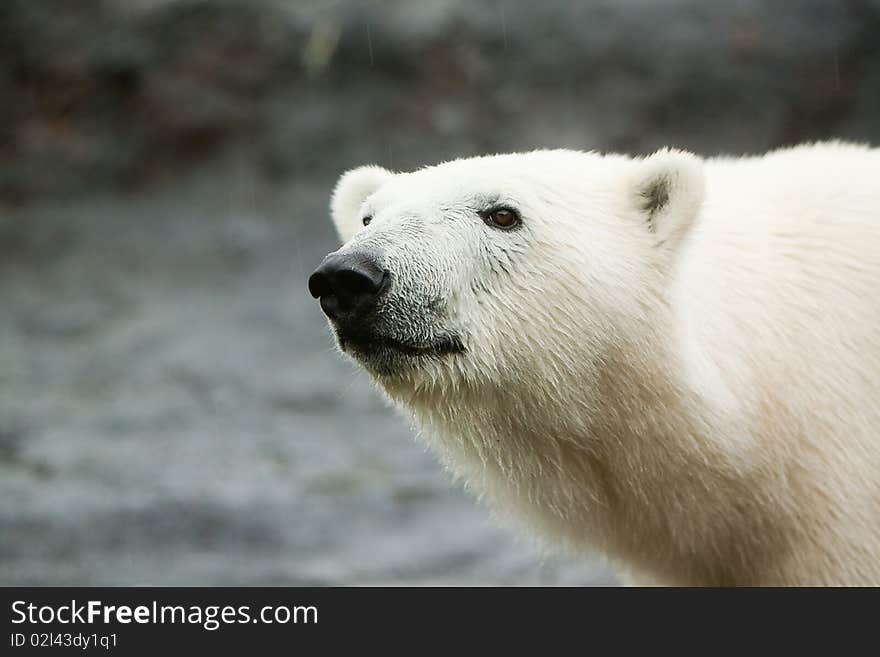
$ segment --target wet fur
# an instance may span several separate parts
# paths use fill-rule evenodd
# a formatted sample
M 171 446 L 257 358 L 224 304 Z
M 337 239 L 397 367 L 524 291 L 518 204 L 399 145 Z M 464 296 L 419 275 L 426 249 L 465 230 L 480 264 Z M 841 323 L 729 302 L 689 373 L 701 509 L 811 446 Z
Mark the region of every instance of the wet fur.
M 578 550 L 601 550 L 633 582 L 688 585 L 880 584 L 880 199 L 880 150 L 829 142 L 752 157 L 706 160 L 667 149 L 645 159 L 556 150 L 454 161 L 408 174 L 393 174 L 377 167 L 354 170 L 341 179 L 332 202 L 333 218 L 347 249 L 375 248 L 397 279 L 375 328 L 415 344 L 454 334 L 462 349 L 432 356 L 399 354 L 372 362 L 369 352 L 355 354 L 390 397 L 410 412 L 443 462 L 500 513 L 518 520 L 549 542 Z M 494 231 L 478 220 L 479 205 L 491 197 L 518 206 L 524 222 L 517 236 Z M 359 223 L 365 212 L 375 218 L 365 230 Z

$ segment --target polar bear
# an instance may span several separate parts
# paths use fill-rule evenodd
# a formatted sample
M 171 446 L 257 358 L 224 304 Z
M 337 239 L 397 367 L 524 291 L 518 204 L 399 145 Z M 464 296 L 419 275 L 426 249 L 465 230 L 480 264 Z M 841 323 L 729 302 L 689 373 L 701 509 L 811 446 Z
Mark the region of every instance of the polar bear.
M 552 545 L 603 552 L 632 583 L 684 585 L 880 585 L 880 149 L 834 142 L 798 146 L 755 157 L 703 159 L 685 151 L 663 149 L 645 158 L 556 150 L 461 159 L 403 174 L 368 165 L 343 174 L 333 193 L 330 213 L 344 245 L 326 258 L 309 280 L 309 289 L 328 316 L 342 351 L 357 359 L 395 403 L 407 409 L 445 464 L 498 512 L 521 522 Z

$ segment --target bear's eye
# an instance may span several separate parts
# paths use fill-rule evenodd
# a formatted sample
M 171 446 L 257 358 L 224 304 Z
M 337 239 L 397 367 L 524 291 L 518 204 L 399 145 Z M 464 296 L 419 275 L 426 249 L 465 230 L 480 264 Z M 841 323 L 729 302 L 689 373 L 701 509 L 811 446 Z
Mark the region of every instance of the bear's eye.
M 367 216 L 363 217 L 362 222 L 364 226 L 368 226 L 371 222 L 373 218 L 372 216 Z
M 520 220 L 519 214 L 513 209 L 505 207 L 491 209 L 483 214 L 484 220 L 489 224 L 501 228 L 507 229 L 512 228 L 519 224 Z

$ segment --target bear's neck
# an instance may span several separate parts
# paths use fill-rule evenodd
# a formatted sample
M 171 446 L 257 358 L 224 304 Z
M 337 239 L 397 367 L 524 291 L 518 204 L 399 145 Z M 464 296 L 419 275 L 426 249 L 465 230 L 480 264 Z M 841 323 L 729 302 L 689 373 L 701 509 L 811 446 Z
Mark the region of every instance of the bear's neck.
M 760 536 L 769 524 L 758 484 L 746 471 L 745 462 L 717 438 L 728 433 L 724 418 L 715 414 L 710 404 L 669 373 L 680 372 L 675 354 L 665 350 L 660 339 L 654 341 L 651 359 L 633 359 L 631 354 L 645 353 L 645 336 L 640 336 L 640 345 L 618 343 L 601 356 L 601 368 L 590 368 L 590 376 L 598 377 L 588 393 L 576 388 L 538 395 L 532 385 L 460 386 L 452 394 L 418 393 L 404 399 L 428 439 L 452 471 L 483 496 L 499 513 L 522 520 L 545 538 L 580 549 L 589 546 L 601 549 L 613 560 L 660 581 L 679 584 L 735 584 L 732 573 L 750 572 L 741 562 L 743 555 L 761 553 Z

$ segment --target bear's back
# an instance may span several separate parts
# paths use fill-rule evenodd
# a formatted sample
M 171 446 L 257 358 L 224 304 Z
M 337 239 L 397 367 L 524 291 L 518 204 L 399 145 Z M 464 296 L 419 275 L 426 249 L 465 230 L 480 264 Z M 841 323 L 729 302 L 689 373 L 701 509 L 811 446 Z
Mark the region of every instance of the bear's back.
M 716 405 L 729 407 L 752 428 L 745 440 L 798 456 L 789 462 L 791 480 L 813 498 L 816 508 L 836 508 L 838 513 L 862 522 L 823 518 L 814 531 L 841 532 L 840 541 L 880 508 L 880 401 L 876 398 L 880 385 L 880 150 L 837 143 L 797 147 L 754 158 L 709 160 L 706 171 L 706 198 L 699 220 L 680 253 L 672 298 L 691 380 L 713 394 Z M 848 545 L 880 540 L 876 537 L 848 536 Z

